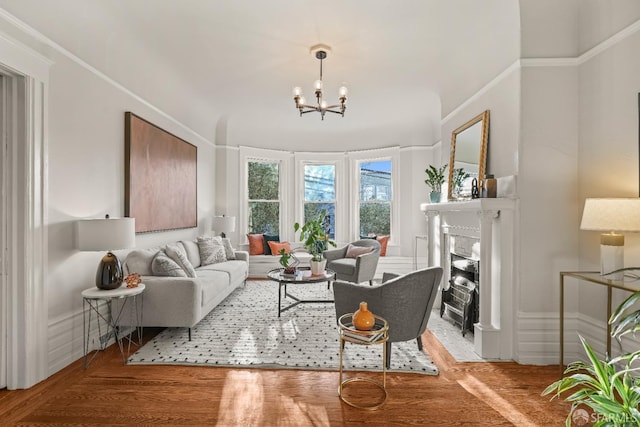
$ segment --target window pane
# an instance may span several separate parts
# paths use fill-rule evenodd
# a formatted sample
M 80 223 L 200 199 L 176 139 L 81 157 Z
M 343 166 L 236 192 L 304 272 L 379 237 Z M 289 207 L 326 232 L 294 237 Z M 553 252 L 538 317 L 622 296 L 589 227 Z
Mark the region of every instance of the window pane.
M 360 164 L 360 199 L 364 201 L 369 200 L 383 200 L 387 201 L 391 200 L 391 160 L 384 160 L 382 161 L 364 162 Z
M 279 234 L 279 202 L 249 202 L 249 222 L 248 227 L 249 233 L 261 233 L 277 235 Z
M 390 220 L 391 204 L 387 202 L 383 203 L 376 202 L 374 203 L 361 203 L 360 208 L 360 235 L 364 236 L 372 234 L 383 235 L 390 235 Z
M 335 201 L 335 167 L 332 165 L 305 165 L 304 170 L 304 177 L 305 185 L 304 187 L 305 201 Z
M 279 167 L 278 163 L 252 162 L 248 162 L 248 196 L 250 200 L 279 200 Z
M 335 238 L 335 203 L 304 203 L 304 220 L 305 222 L 310 219 L 314 219 L 318 217 L 321 211 L 325 211 L 327 215 L 325 219 L 325 232 L 330 235 L 331 240 Z

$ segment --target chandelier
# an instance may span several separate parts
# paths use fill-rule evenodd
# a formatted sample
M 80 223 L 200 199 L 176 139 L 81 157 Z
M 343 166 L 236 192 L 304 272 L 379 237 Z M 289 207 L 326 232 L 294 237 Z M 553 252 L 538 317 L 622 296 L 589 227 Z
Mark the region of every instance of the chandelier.
M 326 112 L 338 114 L 344 117 L 344 113 L 346 109 L 347 89 L 344 85 L 339 88 L 339 95 L 337 104 L 330 105 L 323 99 L 322 62 L 331 50 L 329 46 L 320 44 L 311 47 L 310 52 L 315 53 L 315 57 L 320 61 L 320 78 L 314 82 L 314 90 L 316 101 L 316 105 L 312 105 L 306 104 L 300 87 L 294 87 L 293 92 L 295 104 L 301 115 L 311 112 L 319 112 L 323 121 Z

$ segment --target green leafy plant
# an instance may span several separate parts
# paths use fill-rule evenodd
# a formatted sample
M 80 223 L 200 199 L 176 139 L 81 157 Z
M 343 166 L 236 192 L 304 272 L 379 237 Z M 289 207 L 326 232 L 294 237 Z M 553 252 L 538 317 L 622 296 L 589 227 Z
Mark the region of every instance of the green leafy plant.
M 304 247 L 312 256 L 312 261 L 321 261 L 323 257 L 322 252 L 327 249 L 329 245 L 336 247 L 336 243 L 329 238 L 327 227 L 324 225 L 327 217 L 327 212 L 324 210 L 318 212 L 317 216 L 306 221 L 302 227 L 297 221 L 294 225 L 294 232 L 300 231 L 300 238 Z
M 441 192 L 441 188 L 445 181 L 445 171 L 448 166 L 447 163 L 438 169 L 431 164 L 425 171 L 427 178 L 424 182 L 435 192 Z
M 299 263 L 298 259 L 295 256 L 292 252 L 286 252 L 283 247 L 278 253 L 280 254 L 279 262 L 284 268 L 284 272 L 290 274 L 295 273 L 296 267 Z
M 557 397 L 566 392 L 572 393 L 563 399 L 571 403 L 571 409 L 566 420 L 566 426 L 570 426 L 573 414 L 582 404 L 590 408 L 596 413 L 594 426 L 640 426 L 640 378 L 633 373 L 640 369 L 631 365 L 640 358 L 640 350 L 623 354 L 612 359 L 608 355 L 601 361 L 584 338 L 580 335 L 580 340 L 590 362 L 575 361 L 567 366 L 564 377 L 550 385 L 543 391 L 543 395 L 554 393 L 552 397 Z M 640 300 L 640 292 L 635 292 L 618 307 L 609 319 L 609 323 L 613 326 L 611 335 L 620 342 L 622 336 L 640 331 L 640 309 L 633 310 L 633 306 Z
M 472 176 L 462 168 L 455 168 L 453 172 L 452 183 L 454 193 L 460 193 L 462 189 L 463 184 L 465 180 Z

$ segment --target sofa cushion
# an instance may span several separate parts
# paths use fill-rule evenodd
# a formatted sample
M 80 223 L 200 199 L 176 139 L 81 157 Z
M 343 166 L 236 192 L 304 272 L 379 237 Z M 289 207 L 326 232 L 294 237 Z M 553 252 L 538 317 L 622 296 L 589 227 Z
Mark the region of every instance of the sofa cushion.
M 235 252 L 231 244 L 231 242 L 229 238 L 222 238 L 222 242 L 225 250 L 227 260 L 231 260 L 236 259 Z
M 380 256 L 386 256 L 387 247 L 390 236 L 388 235 L 378 235 L 380 236 L 376 236 L 376 240 L 380 243 Z
M 221 238 L 217 236 L 215 237 L 198 237 L 197 240 L 200 253 L 201 265 L 203 266 L 226 261 L 226 253 Z
M 173 260 L 162 250 L 160 250 L 153 259 L 152 264 L 152 270 L 154 275 L 159 276 L 184 277 L 187 277 L 187 273 L 180 267 L 180 265 Z
M 245 261 L 231 260 L 230 261 L 202 266 L 196 270 L 199 277 L 207 277 L 208 272 L 222 272 L 227 274 L 230 281 L 236 283 L 243 280 L 247 277 L 248 267 L 247 263 Z
M 156 247 L 157 248 L 143 249 L 137 249 L 130 252 L 125 259 L 126 269 L 127 273 L 137 273 L 141 275 L 153 275 L 152 262 L 154 258 L 160 249 Z
M 272 255 L 279 255 L 281 249 L 284 249 L 286 254 L 291 252 L 290 242 L 279 242 L 269 241 L 268 244 L 270 248 Z
M 164 250 L 167 256 L 181 267 L 188 277 L 197 277 L 195 270 L 193 266 L 189 260 L 184 250 L 182 245 L 174 244 L 170 244 L 165 246 Z
M 195 269 L 201 265 L 200 252 L 197 242 L 194 240 L 184 240 L 180 242 L 184 248 L 186 254 L 190 262 Z
M 269 245 L 269 242 L 279 242 L 279 235 L 270 235 L 264 234 L 263 237 L 263 249 L 264 255 L 276 255 L 274 254 L 273 254 Z
M 247 238 L 249 243 L 249 255 L 263 255 L 264 251 L 263 234 L 247 234 Z
M 209 306 L 213 300 L 219 296 L 230 284 L 229 277 L 225 272 L 210 270 L 202 272 L 198 272 L 199 278 L 197 279 L 201 284 L 201 294 L 202 292 L 201 305 L 203 308 Z

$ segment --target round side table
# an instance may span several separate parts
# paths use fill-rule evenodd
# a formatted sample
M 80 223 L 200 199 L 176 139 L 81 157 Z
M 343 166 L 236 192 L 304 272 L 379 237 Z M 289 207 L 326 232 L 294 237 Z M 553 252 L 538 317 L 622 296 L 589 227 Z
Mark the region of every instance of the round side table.
M 375 315 L 375 323 L 373 327 L 370 331 L 364 331 L 356 329 L 352 321 L 353 312 L 341 316 L 338 320 L 340 339 L 340 377 L 339 396 L 342 401 L 349 405 L 360 409 L 373 410 L 377 409 L 385 403 L 387 398 L 386 383 L 386 343 L 388 339 L 388 324 L 386 320 L 379 316 Z M 368 378 L 354 377 L 343 380 L 343 355 L 344 347 L 346 343 L 358 345 L 382 345 L 382 383 Z M 383 392 L 384 396 L 380 402 L 365 406 L 357 404 L 345 397 L 343 393 L 344 386 L 358 382 L 367 382 L 375 385 Z
M 84 368 L 86 369 L 97 353 L 88 359 L 92 317 L 95 317 L 99 338 L 99 345 L 98 350 L 105 350 L 109 341 L 114 337 L 123 358 L 123 363 L 127 364 L 123 342 L 124 338 L 128 341 L 127 356 L 130 352 L 133 331 L 126 337 L 122 337 L 120 322 L 124 309 L 129 302 L 134 305 L 130 310 L 131 315 L 127 326 L 134 327 L 138 340 L 137 344 L 142 345 L 142 315 L 143 293 L 146 286 L 141 282 L 137 287 L 129 288 L 124 285 L 117 289 L 105 290 L 94 287 L 82 291 L 83 304 Z M 100 311 L 102 301 L 107 307 L 106 313 Z M 113 304 L 114 301 L 121 301 L 121 304 Z M 103 335 L 103 324 L 106 329 Z

